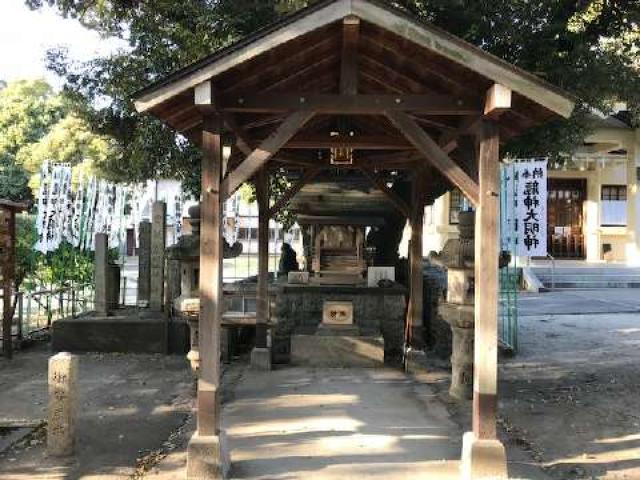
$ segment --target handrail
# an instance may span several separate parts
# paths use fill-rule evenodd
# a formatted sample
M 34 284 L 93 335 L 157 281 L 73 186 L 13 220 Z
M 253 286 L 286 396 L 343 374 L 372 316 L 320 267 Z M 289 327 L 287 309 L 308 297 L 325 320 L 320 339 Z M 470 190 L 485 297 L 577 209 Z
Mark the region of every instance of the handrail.
M 555 279 L 556 261 L 554 257 L 551 254 L 547 253 L 547 259 L 548 257 L 551 261 L 552 266 L 551 271 L 551 290 L 555 290 Z

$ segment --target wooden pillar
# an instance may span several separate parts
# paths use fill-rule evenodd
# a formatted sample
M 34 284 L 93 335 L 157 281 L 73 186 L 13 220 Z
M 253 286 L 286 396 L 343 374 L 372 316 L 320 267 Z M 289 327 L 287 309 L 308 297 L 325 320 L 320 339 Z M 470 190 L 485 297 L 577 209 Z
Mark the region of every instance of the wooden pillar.
M 256 193 L 259 211 L 258 220 L 258 271 L 257 304 L 256 345 L 257 348 L 267 348 L 267 327 L 269 311 L 268 296 L 268 264 L 269 254 L 268 250 L 269 244 L 269 179 L 267 170 L 264 167 L 258 174 L 256 180 Z
M 474 363 L 473 420 L 473 432 L 477 440 L 491 440 L 496 438 L 497 376 L 497 362 L 498 344 L 497 333 L 498 305 L 499 215 L 499 132 L 496 124 L 490 120 L 484 120 L 479 136 L 479 202 L 476 213 L 475 242 L 475 340 Z
M 408 333 L 411 346 L 415 349 L 421 349 L 424 347 L 423 300 L 423 241 L 422 241 L 424 217 L 424 210 L 422 180 L 419 172 L 414 179 L 413 186 L 413 206 L 410 219 L 411 234 L 410 249 L 410 303 L 408 311 L 409 316 L 410 330 Z
M 271 370 L 271 352 L 267 339 L 267 325 L 269 314 L 268 279 L 269 213 L 269 196 L 268 173 L 265 166 L 256 174 L 256 193 L 259 211 L 258 240 L 258 277 L 256 323 L 256 336 L 255 347 L 251 353 L 251 367 L 259 370 Z
M 0 225 L 0 231 L 6 227 L 6 233 L 4 235 L 0 234 L 0 238 L 4 244 L 0 246 L 0 250 L 6 249 L 2 256 L 4 261 L 4 265 L 0 265 L 0 277 L 2 278 L 3 302 L 2 322 L 3 344 L 3 352 L 6 359 L 12 359 L 12 323 L 13 318 L 12 295 L 15 272 L 15 213 L 12 209 L 0 212 L 0 220 L 7 223 L 4 225 Z
M 204 122 L 202 136 L 202 193 L 201 216 L 199 284 L 200 296 L 199 337 L 200 367 L 197 398 L 198 407 L 197 430 L 199 436 L 218 436 L 220 422 L 219 382 L 220 378 L 220 337 L 222 306 L 222 267 L 223 249 L 221 223 L 221 207 L 220 188 L 222 157 L 221 122 L 216 115 L 206 115 Z

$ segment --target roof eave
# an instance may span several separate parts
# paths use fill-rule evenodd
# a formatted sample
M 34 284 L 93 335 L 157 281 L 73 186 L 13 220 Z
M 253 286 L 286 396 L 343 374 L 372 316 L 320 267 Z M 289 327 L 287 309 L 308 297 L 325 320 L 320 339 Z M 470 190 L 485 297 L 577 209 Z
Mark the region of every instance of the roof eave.
M 198 63 L 179 71 L 153 86 L 141 91 L 134 103 L 138 112 L 146 112 L 167 100 L 242 63 L 291 40 L 338 21 L 350 15 L 354 15 L 473 70 L 490 79 L 505 86 L 564 118 L 570 117 L 575 107 L 576 100 L 571 95 L 531 74 L 491 54 L 431 25 L 427 25 L 373 0 L 333 0 L 315 6 L 270 28 L 231 46 Z

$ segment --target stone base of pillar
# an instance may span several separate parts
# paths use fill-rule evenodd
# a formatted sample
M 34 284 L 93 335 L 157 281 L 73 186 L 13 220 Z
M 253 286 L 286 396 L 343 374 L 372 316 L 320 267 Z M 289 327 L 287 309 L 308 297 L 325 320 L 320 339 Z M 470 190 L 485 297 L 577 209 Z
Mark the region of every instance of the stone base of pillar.
M 250 364 L 253 369 L 269 371 L 272 367 L 271 360 L 271 349 L 267 347 L 268 348 L 260 348 L 256 347 L 252 350 L 251 355 Z
M 405 371 L 408 373 L 425 373 L 427 369 L 426 364 L 426 353 L 421 350 L 417 350 L 411 349 L 406 353 L 405 360 Z
M 416 350 L 423 350 L 425 347 L 425 333 L 424 326 L 420 325 L 421 326 L 415 326 L 411 327 L 411 347 Z
M 201 436 L 196 432 L 190 439 L 187 449 L 187 469 L 186 476 L 187 480 L 219 480 L 226 479 L 230 468 L 230 459 L 225 437 L 223 433 L 215 436 Z
M 466 432 L 463 437 L 461 476 L 462 480 L 508 480 L 506 454 L 505 449 L 501 442 L 497 440 L 481 440 L 476 438 L 473 432 Z

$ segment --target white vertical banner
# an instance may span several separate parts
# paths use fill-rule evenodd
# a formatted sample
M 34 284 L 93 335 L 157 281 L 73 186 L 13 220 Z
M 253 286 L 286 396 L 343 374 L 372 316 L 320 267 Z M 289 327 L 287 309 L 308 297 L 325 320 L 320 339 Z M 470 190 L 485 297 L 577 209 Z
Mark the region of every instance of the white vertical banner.
M 40 176 L 40 184 L 38 197 L 37 216 L 36 220 L 37 240 L 35 247 L 36 250 L 44 253 L 46 252 L 46 229 L 47 213 L 49 197 L 49 189 L 50 175 L 49 162 L 45 161 L 41 167 Z
M 514 202 L 515 209 L 516 255 L 526 257 L 547 256 L 547 160 L 528 160 L 517 162 L 514 166 L 515 194 Z

